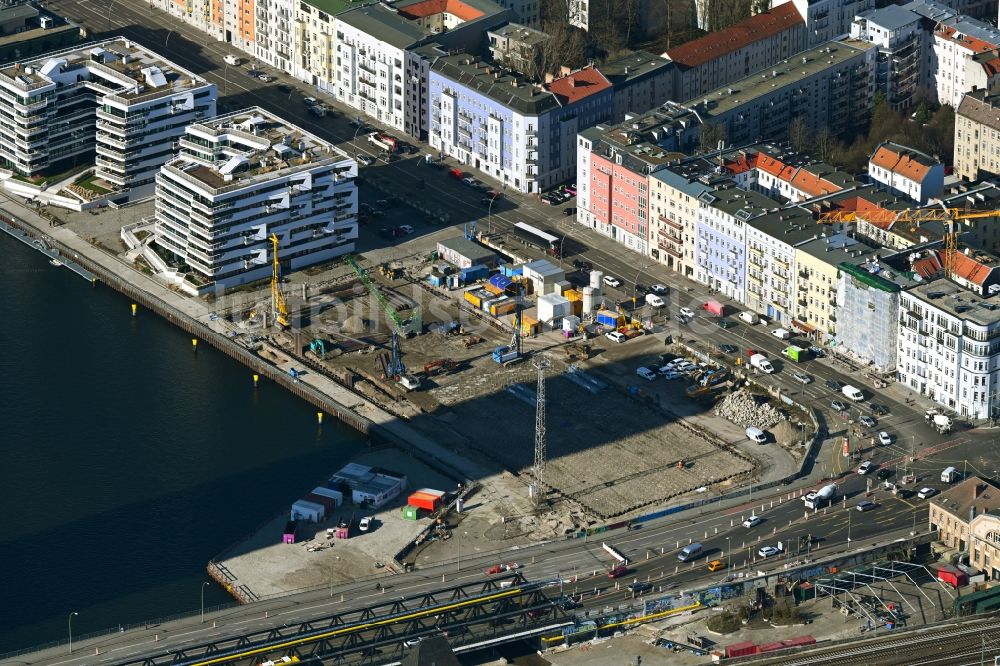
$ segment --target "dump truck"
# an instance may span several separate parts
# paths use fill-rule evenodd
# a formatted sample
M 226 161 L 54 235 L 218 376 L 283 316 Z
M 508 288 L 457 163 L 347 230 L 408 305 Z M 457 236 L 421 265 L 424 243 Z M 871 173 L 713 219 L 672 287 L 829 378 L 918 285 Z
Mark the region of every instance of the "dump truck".
M 749 363 L 752 367 L 756 368 L 765 373 L 770 374 L 774 372 L 774 368 L 770 363 L 768 359 L 764 354 L 758 352 L 753 354 L 749 358 Z
M 837 484 L 829 484 L 817 491 L 809 493 L 802 497 L 806 508 L 813 509 L 817 509 L 821 508 L 833 502 L 838 489 Z

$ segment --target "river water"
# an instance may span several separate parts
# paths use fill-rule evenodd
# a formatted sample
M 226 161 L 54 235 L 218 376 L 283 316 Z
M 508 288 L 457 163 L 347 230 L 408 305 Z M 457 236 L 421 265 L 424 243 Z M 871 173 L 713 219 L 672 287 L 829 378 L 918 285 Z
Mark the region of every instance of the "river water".
M 365 445 L 361 436 L 330 419 L 318 428 L 314 408 L 268 382 L 254 389 L 249 371 L 204 344 L 193 354 L 189 336 L 148 311 L 132 319 L 129 301 L 103 286 L 94 287 L 20 243 L 0 234 L 0 284 L 3 290 L 0 332 L 0 453 L 3 487 L 0 491 L 0 591 L 0 653 L 67 638 L 69 614 L 73 612 L 73 636 L 179 613 L 199 611 L 206 561 L 277 514 L 352 457 Z M 204 590 L 206 607 L 231 600 L 214 584 Z

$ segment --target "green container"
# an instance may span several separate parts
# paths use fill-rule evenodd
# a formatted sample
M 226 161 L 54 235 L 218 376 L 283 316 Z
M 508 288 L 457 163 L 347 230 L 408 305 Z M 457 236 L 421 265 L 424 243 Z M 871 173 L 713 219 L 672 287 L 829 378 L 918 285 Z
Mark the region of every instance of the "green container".
M 793 346 L 786 347 L 783 353 L 786 357 L 795 362 L 801 362 L 808 359 L 808 350 L 797 346 L 791 345 Z
M 403 507 L 402 512 L 402 518 L 405 520 L 417 521 L 419 517 L 419 509 L 416 507 L 407 505 Z

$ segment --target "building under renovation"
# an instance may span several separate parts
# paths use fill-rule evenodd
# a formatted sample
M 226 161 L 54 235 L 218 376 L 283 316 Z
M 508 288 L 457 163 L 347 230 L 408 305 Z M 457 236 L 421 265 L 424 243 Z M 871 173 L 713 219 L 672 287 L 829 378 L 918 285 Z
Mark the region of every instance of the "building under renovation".
M 839 265 L 838 306 L 837 347 L 860 360 L 873 364 L 878 371 L 887 372 L 896 368 L 897 338 L 897 321 L 900 287 L 897 283 L 879 274 L 886 269 L 876 261 L 871 261 L 859 266 L 844 262 Z

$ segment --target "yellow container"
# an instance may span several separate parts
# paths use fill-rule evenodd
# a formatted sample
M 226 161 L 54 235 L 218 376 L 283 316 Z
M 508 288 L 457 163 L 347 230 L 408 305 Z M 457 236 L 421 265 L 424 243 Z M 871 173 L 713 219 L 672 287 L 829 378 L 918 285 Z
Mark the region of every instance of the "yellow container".
M 471 291 L 466 291 L 464 296 L 466 300 L 476 308 L 481 308 L 481 298 L 475 292 Z

